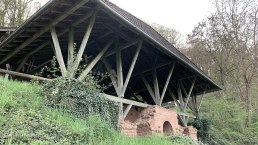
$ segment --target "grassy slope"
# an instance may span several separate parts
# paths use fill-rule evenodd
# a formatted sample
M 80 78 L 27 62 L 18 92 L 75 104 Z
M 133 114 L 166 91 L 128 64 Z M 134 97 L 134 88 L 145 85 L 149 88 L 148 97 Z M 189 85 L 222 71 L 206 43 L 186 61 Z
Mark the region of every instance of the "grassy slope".
M 84 120 L 76 118 L 64 112 L 64 111 L 46 107 L 43 98 L 38 94 L 39 87 L 30 83 L 20 82 L 5 80 L 0 77 L 0 144 L 72 144 L 95 144 L 132 145 L 154 145 L 158 144 L 167 145 L 173 144 L 180 145 L 184 145 L 195 144 L 186 137 L 178 136 L 169 139 L 161 136 L 137 137 L 129 138 L 119 133 L 111 128 L 97 117 L 93 116 Z

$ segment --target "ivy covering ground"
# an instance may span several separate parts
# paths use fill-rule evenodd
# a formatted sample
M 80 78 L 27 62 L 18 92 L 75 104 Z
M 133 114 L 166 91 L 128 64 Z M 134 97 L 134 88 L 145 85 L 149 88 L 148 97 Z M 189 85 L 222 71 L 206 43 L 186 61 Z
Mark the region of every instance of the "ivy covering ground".
M 67 111 L 67 108 L 48 107 L 52 104 L 50 100 L 47 106 L 45 102 L 46 98 L 42 96 L 42 89 L 38 85 L 29 83 L 12 81 L 6 80 L 0 77 L 0 144 L 35 145 L 52 145 L 56 144 L 63 145 L 72 145 L 81 144 L 85 145 L 89 144 L 106 145 L 155 145 L 159 144 L 166 145 L 192 145 L 196 144 L 187 137 L 183 136 L 165 137 L 156 135 L 145 137 L 127 137 L 117 131 L 108 123 L 99 117 L 99 115 L 92 115 L 85 117 L 78 117 L 72 112 Z

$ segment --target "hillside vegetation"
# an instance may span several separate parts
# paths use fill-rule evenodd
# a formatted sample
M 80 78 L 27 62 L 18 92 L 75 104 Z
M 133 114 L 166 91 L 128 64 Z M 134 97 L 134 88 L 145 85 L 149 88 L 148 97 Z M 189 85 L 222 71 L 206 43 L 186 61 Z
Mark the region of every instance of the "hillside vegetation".
M 116 145 L 155 145 L 159 144 L 166 145 L 183 145 L 196 144 L 188 138 L 183 136 L 167 137 L 156 135 L 145 137 L 127 137 L 114 129 L 106 122 L 96 115 L 92 115 L 84 119 L 80 119 L 61 109 L 58 109 L 47 107 L 44 102 L 44 98 L 40 95 L 41 88 L 37 85 L 32 83 L 13 81 L 5 80 L 7 79 L 0 78 L 0 144 L 63 144 L 98 144 L 107 145 L 111 144 Z

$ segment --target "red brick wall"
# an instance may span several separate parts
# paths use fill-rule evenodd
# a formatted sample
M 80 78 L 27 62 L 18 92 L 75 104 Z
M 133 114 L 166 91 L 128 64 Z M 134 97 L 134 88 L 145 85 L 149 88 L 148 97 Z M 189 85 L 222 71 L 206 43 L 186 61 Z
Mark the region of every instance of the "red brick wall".
M 136 109 L 137 108 L 132 107 L 124 121 L 121 121 L 120 126 L 122 132 L 130 136 L 138 135 L 140 136 L 149 135 L 155 132 L 156 133 L 163 133 L 163 126 L 166 121 L 167 126 L 172 126 L 171 134 L 181 134 L 183 133 L 197 140 L 197 136 L 196 135 L 197 131 L 194 127 L 189 127 L 185 128 L 179 125 L 179 122 L 177 118 L 177 112 L 173 110 L 167 109 L 156 105 L 154 106 L 150 106 L 144 109 L 140 108 Z

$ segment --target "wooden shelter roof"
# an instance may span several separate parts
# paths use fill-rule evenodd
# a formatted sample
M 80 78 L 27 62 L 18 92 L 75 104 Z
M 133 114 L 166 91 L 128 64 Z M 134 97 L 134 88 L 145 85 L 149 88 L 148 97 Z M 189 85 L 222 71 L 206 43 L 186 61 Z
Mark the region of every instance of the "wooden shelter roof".
M 190 89 L 193 77 L 197 75 L 196 84 L 193 91 L 194 95 L 202 94 L 206 87 L 206 92 L 212 92 L 222 89 L 191 61 L 151 27 L 139 19 L 122 9 L 107 0 L 78 0 L 74 1 L 68 0 L 51 0 L 11 34 L 0 44 L 0 67 L 4 67 L 7 62 L 15 67 L 26 57 L 33 61 L 35 66 L 39 66 L 43 63 L 48 61 L 53 57 L 54 53 L 52 46 L 52 42 L 51 35 L 49 30 L 51 26 L 55 26 L 56 28 L 65 61 L 67 59 L 68 31 L 69 26 L 75 26 L 75 42 L 79 46 L 88 22 L 88 18 L 95 8 L 99 8 L 95 24 L 91 33 L 89 41 L 86 48 L 85 56 L 95 56 L 100 51 L 96 48 L 106 45 L 112 38 L 117 38 L 121 45 L 141 39 L 143 39 L 143 46 L 135 67 L 127 90 L 125 96 L 128 97 L 138 94 L 142 96 L 149 96 L 148 92 L 143 83 L 140 76 L 144 75 L 148 81 L 152 81 L 151 74 L 153 68 L 157 69 L 158 78 L 161 89 L 165 83 L 167 75 L 173 62 L 176 62 L 173 74 L 169 84 L 170 88 L 176 92 L 176 84 L 180 80 L 188 91 Z M 122 51 L 123 67 L 123 73 L 126 75 L 130 67 L 130 63 L 136 50 L 136 46 L 131 46 Z M 114 55 L 106 56 L 106 58 L 114 69 L 116 63 Z M 97 64 L 93 69 L 104 73 L 105 71 L 102 63 Z M 115 94 L 114 88 L 109 88 L 105 91 L 110 94 Z M 164 102 L 173 100 L 171 97 L 165 96 Z M 152 99 L 144 99 L 148 104 L 153 104 Z M 72 7 L 76 7 L 78 4 L 79 8 L 74 11 L 69 11 Z M 113 43 L 110 50 L 116 46 Z M 105 83 L 111 83 L 108 79 Z

